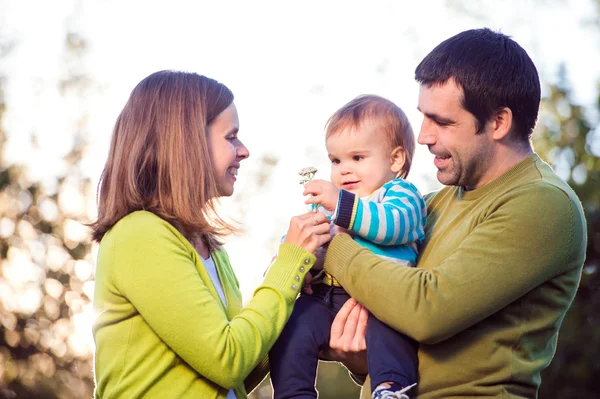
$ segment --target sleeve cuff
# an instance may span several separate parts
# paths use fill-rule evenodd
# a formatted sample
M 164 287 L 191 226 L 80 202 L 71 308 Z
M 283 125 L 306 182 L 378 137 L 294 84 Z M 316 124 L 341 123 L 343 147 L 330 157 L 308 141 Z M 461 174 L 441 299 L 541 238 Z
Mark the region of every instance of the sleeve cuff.
M 347 229 L 351 229 L 353 222 L 353 217 L 355 205 L 356 198 L 355 194 L 348 191 L 342 189 L 340 192 L 336 209 L 332 219 L 335 224 L 343 228 Z
M 277 258 L 268 270 L 264 280 L 262 286 L 268 286 L 277 289 L 283 293 L 289 302 L 293 302 L 301 290 L 305 275 L 309 271 L 316 261 L 315 255 L 294 244 L 282 243 L 279 248 Z

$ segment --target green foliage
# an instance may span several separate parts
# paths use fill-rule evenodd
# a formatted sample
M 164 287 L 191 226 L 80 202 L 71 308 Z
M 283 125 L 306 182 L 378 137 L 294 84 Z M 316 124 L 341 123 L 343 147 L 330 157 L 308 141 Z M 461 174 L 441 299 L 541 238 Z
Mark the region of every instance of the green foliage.
M 340 364 L 332 362 L 319 362 L 317 381 L 317 388 L 320 399 L 335 399 L 358 398 L 360 393 L 360 387 L 353 382 L 345 368 Z M 263 382 L 253 393 L 249 395 L 249 399 L 268 399 L 272 398 L 272 388 L 268 377 Z
M 89 181 L 81 178 L 78 164 L 83 154 L 83 147 L 77 144 L 65 160 L 68 166 L 66 173 L 53 181 L 35 182 L 29 180 L 26 169 L 20 165 L 8 165 L 0 158 L 0 398 L 80 398 L 93 396 L 92 350 L 90 343 L 89 319 L 91 315 L 91 298 L 93 291 L 93 265 L 88 230 L 81 222 L 87 219 L 85 213 L 85 195 L 91 195 Z M 83 87 L 81 82 L 68 77 L 58 84 L 68 87 L 62 94 L 69 95 L 75 87 L 79 96 Z M 0 79 L 0 126 L 6 106 L 4 102 L 4 79 Z M 7 136 L 0 130 L 0 155 Z

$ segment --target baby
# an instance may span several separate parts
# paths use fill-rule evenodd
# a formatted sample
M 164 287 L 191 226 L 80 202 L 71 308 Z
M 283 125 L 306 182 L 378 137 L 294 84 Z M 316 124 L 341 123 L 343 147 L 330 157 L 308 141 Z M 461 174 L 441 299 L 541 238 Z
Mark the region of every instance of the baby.
M 379 96 L 366 95 L 358 97 L 345 105 L 331 116 L 326 125 L 326 146 L 331 162 L 331 181 L 315 180 L 305 182 L 305 195 L 313 195 L 305 203 L 317 204 L 330 214 L 331 222 L 349 231 L 357 242 L 380 256 L 398 263 L 399 267 L 416 265 L 417 245 L 423 240 L 426 212 L 425 202 L 415 186 L 405 180 L 410 169 L 415 145 L 414 134 L 404 112 L 392 102 Z M 315 382 L 319 351 L 328 346 L 331 325 L 336 313 L 350 296 L 331 275 L 324 274 L 322 279 L 312 284 L 312 295 L 303 294 L 297 301 L 290 319 L 269 355 L 271 378 L 275 399 L 294 398 L 316 398 Z M 370 314 L 366 333 L 367 355 L 373 398 L 408 398 L 406 392 L 417 383 L 417 343 L 389 327 Z M 378 287 L 367 287 L 374 290 Z

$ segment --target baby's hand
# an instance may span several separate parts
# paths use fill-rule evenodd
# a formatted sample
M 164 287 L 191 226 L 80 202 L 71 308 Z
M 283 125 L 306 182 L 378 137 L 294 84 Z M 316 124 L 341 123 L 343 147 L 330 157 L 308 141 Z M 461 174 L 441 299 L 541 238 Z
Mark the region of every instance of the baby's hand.
M 331 182 L 324 180 L 313 180 L 305 184 L 305 189 L 303 195 L 313 195 L 305 201 L 305 204 L 320 204 L 327 210 L 333 212 L 337 205 L 340 190 Z

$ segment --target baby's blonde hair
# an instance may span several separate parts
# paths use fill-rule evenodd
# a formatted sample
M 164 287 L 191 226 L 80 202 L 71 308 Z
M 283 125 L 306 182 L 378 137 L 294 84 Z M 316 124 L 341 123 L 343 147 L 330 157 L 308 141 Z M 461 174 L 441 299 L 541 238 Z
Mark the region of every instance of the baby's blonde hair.
M 388 144 L 390 151 L 399 146 L 405 149 L 405 162 L 399 174 L 400 177 L 406 178 L 410 170 L 415 148 L 415 139 L 413 131 L 409 121 L 402 109 L 389 100 L 379 96 L 373 95 L 361 95 L 346 104 L 334 113 L 328 120 L 325 127 L 326 135 L 326 139 L 339 132 L 346 129 L 360 129 L 363 124 L 368 122 L 376 125 Z

